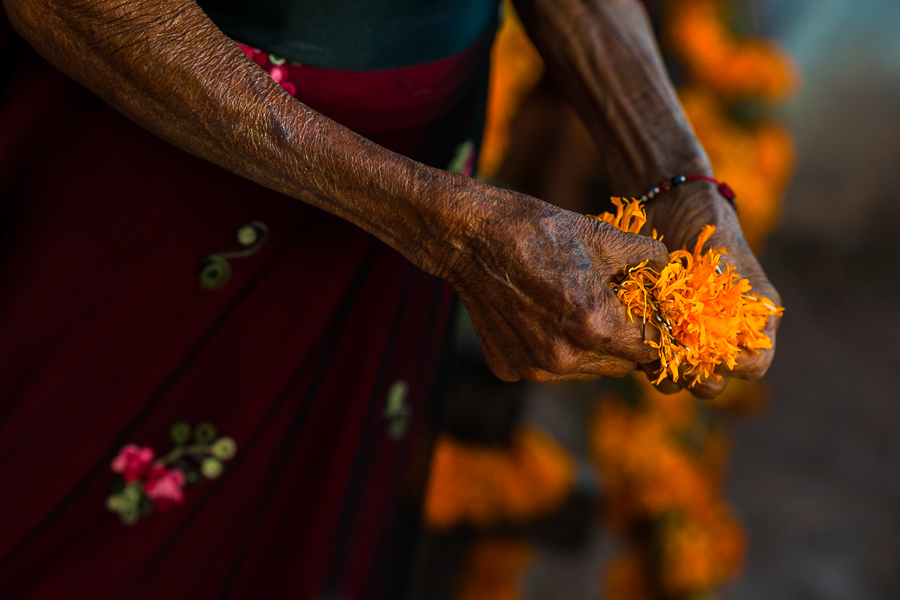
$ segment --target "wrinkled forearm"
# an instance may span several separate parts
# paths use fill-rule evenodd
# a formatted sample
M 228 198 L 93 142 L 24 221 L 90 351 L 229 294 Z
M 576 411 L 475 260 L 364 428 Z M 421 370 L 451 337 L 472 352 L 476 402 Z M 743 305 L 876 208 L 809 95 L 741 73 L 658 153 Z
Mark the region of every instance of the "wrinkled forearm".
M 666 72 L 645 9 L 635 0 L 516 0 L 516 5 L 529 33 L 548 65 L 548 70 L 562 85 L 594 137 L 616 193 L 636 196 L 655 183 L 681 173 L 710 173 L 709 164 L 685 117 Z
M 4 5 L 15 29 L 55 66 L 92 90 L 124 115 L 181 148 L 264 185 L 335 214 L 376 235 L 429 273 L 442 274 L 457 243 L 447 236 L 463 227 L 478 199 L 458 176 L 432 169 L 381 148 L 319 114 L 290 97 L 213 24 L 192 0 L 89 0 L 74 2 L 59 0 L 4 0 Z

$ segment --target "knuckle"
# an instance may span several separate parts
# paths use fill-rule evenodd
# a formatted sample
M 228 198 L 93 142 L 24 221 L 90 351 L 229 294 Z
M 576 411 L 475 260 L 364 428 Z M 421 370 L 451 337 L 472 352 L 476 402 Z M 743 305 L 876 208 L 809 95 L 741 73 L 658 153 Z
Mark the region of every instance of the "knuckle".
M 606 348 L 615 341 L 612 323 L 614 318 L 609 309 L 602 300 L 592 299 L 590 303 L 579 303 L 574 306 L 567 319 L 567 328 L 572 339 L 583 348 L 592 350 Z M 616 301 L 612 299 L 607 302 Z
M 488 368 L 500 379 L 506 382 L 514 382 L 522 379 L 522 374 L 507 361 L 499 359 L 495 354 L 485 352 L 485 358 Z
M 652 332 L 648 334 L 647 330 L 653 327 L 643 327 L 639 319 L 634 322 L 626 320 L 618 329 L 615 336 L 615 354 L 622 356 L 640 363 L 646 363 L 653 362 L 659 359 L 658 350 L 649 344 L 645 343 L 645 336 L 652 337 Z
M 563 378 L 559 376 L 559 375 L 539 369 L 531 369 L 526 376 L 525 379 L 535 382 L 544 382 L 557 381 Z
M 638 363 L 652 363 L 659 360 L 660 357 L 659 350 L 647 343 L 641 338 L 639 345 L 636 349 L 636 358 Z
M 751 357 L 743 364 L 739 370 L 736 370 L 735 375 L 742 379 L 753 381 L 761 379 L 767 372 L 772 363 L 774 354 L 771 350 L 761 352 L 757 355 Z
M 593 360 L 589 365 L 582 367 L 582 372 L 605 377 L 622 377 L 630 373 L 637 368 L 637 363 L 621 358 L 608 355 L 600 355 Z
M 647 237 L 648 248 L 647 246 L 649 265 L 658 271 L 662 270 L 669 261 L 669 257 L 667 248 L 662 242 Z
M 614 363 L 609 365 L 607 374 L 611 377 L 623 377 L 629 374 L 636 368 L 637 364 L 630 361 L 617 361 Z
M 598 380 L 601 376 L 601 375 L 589 372 L 578 372 L 580 373 L 575 373 L 567 377 L 566 379 L 572 381 L 584 381 L 588 382 Z
M 705 400 L 713 399 L 721 393 L 727 383 L 727 379 L 723 379 L 720 381 L 712 381 L 698 382 L 693 386 L 688 388 L 691 393 L 696 397 Z
M 546 351 L 542 353 L 537 365 L 541 369 L 552 374 L 564 375 L 577 370 L 577 356 L 572 349 L 561 344 L 552 344 Z
M 668 395 L 676 394 L 682 391 L 682 388 L 678 384 L 673 382 L 670 380 L 663 380 L 653 386 L 661 393 Z
M 757 381 L 764 377 L 764 376 L 768 370 L 768 365 L 760 368 L 753 369 L 745 372 L 741 374 L 740 378 L 750 381 Z

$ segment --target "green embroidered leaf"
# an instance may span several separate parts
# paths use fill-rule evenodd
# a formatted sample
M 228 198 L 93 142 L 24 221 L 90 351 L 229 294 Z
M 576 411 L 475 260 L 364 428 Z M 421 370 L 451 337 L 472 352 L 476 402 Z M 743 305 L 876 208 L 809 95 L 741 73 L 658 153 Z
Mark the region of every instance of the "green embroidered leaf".
M 473 158 L 475 149 L 474 144 L 471 140 L 467 140 L 458 146 L 454 156 L 447 168 L 447 170 L 453 173 L 464 173 L 469 163 Z
M 211 447 L 211 451 L 214 456 L 222 460 L 229 460 L 235 455 L 237 448 L 235 441 L 229 437 L 223 437 L 215 441 Z
M 201 464 L 201 471 L 204 476 L 211 479 L 215 479 L 221 475 L 223 468 L 221 461 L 216 458 L 205 458 Z
M 106 502 L 106 506 L 109 511 L 119 513 L 123 505 L 122 499 L 119 494 L 112 494 L 107 498 Z
M 129 507 L 124 509 L 119 512 L 120 519 L 127 525 L 133 525 L 137 522 L 140 517 L 140 513 L 137 507 Z
M 208 422 L 205 421 L 198 424 L 195 429 L 194 434 L 195 440 L 200 443 L 210 443 L 216 436 L 216 430 L 215 426 Z
M 190 467 L 182 469 L 183 475 L 184 473 L 186 483 L 190 485 L 196 484 L 200 479 L 200 475 L 197 469 L 193 467 Z
M 186 444 L 190 438 L 191 434 L 191 429 L 189 424 L 184 421 L 178 421 L 171 426 L 170 435 L 175 444 L 180 446 Z
M 136 506 L 142 497 L 141 484 L 137 482 L 132 482 L 127 484 L 120 496 L 131 505 Z

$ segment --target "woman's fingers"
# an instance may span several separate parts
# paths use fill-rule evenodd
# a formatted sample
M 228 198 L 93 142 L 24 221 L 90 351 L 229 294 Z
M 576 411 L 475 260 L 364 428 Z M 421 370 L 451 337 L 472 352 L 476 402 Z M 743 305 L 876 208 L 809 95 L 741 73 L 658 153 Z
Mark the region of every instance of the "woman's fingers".
M 466 306 L 490 367 L 499 378 L 510 381 L 524 378 L 539 381 L 594 378 L 601 376 L 622 376 L 656 357 L 655 350 L 645 341 L 656 334 L 641 321 L 631 317 L 610 286 L 629 267 L 644 262 L 660 270 L 669 258 L 664 245 L 653 239 L 620 231 L 608 224 L 547 206 L 538 215 L 516 212 L 512 225 L 500 219 L 493 235 L 478 239 L 485 246 L 469 256 L 472 260 L 458 266 L 454 285 Z

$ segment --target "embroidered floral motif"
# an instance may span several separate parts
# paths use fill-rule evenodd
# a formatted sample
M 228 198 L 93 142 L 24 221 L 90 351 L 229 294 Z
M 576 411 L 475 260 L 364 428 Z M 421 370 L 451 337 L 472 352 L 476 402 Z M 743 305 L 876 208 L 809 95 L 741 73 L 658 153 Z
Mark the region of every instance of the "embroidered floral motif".
M 285 67 L 289 64 L 293 66 L 300 66 L 299 63 L 288 62 L 286 59 L 270 54 L 265 53 L 260 50 L 253 48 L 244 44 L 238 43 L 237 45 L 255 62 L 269 74 L 271 78 L 283 88 L 288 93 L 292 96 L 296 94 L 296 87 L 292 82 L 288 80 L 289 70 Z
M 236 442 L 230 437 L 216 437 L 216 428 L 211 424 L 204 421 L 192 429 L 186 422 L 180 421 L 173 425 L 169 432 L 176 447 L 154 461 L 155 453 L 151 447 L 140 447 L 134 444 L 125 445 L 111 463 L 112 471 L 122 475 L 115 483 L 113 492 L 107 499 L 107 508 L 118 515 L 124 524 L 133 525 L 143 516 L 149 515 L 155 510 L 162 512 L 184 501 L 184 489 L 186 485 L 198 483 L 202 477 L 213 479 L 221 475 L 224 461 L 231 459 L 236 454 Z
M 461 174 L 471 177 L 474 171 L 475 157 L 475 148 L 474 144 L 471 140 L 467 140 L 457 147 L 454 157 L 448 166 L 448 171 Z
M 130 482 L 144 477 L 151 464 L 154 457 L 154 451 L 149 447 L 140 448 L 132 443 L 122 448 L 119 454 L 113 461 L 111 466 L 113 471 L 121 473 L 125 482 Z

